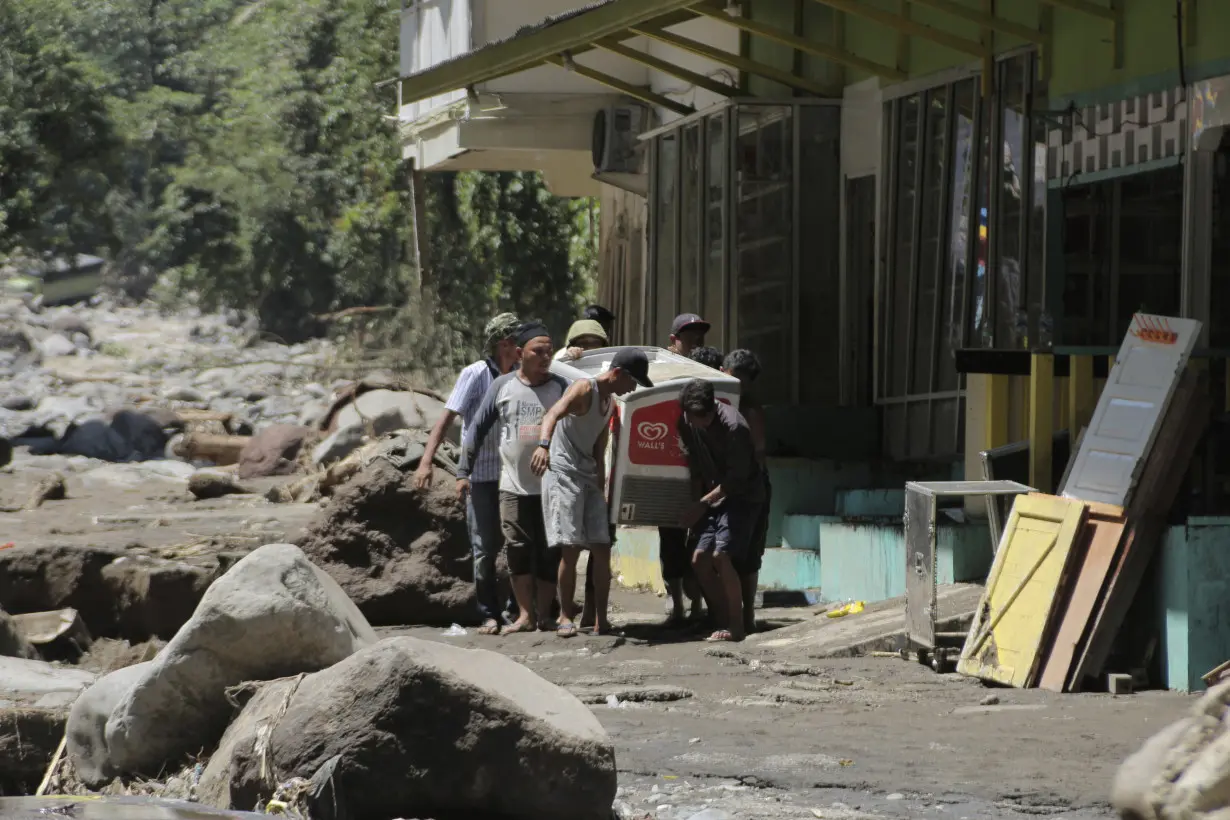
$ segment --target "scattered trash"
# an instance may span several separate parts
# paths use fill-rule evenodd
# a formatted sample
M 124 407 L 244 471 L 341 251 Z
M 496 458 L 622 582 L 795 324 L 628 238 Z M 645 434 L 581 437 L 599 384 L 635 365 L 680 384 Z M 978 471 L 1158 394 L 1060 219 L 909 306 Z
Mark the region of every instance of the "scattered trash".
M 606 695 L 606 703 L 608 707 L 615 708 L 620 708 L 622 704 L 617 696 L 613 695 Z
M 458 624 L 454 623 L 446 630 L 441 634 L 446 637 L 459 637 L 468 635 L 468 631 L 463 627 Z
M 990 706 L 1000 704 L 1000 699 L 998 695 L 992 694 L 985 697 L 980 701 L 980 705 L 985 706 Z
M 854 765 L 854 761 L 851 759 L 840 759 L 838 762 L 841 767 L 848 767 Z
M 7 549 L 15 547 L 15 542 L 8 542 L 0 545 L 0 549 Z
M 887 795 L 885 799 L 891 801 L 897 801 L 905 799 L 905 795 L 901 793 L 892 793 Z
M 825 613 L 827 618 L 834 618 L 843 617 L 847 615 L 863 613 L 865 606 L 865 601 L 850 601 L 838 609 L 830 610 Z
M 700 742 L 702 738 L 697 737 L 689 739 L 689 744 L 696 744 Z

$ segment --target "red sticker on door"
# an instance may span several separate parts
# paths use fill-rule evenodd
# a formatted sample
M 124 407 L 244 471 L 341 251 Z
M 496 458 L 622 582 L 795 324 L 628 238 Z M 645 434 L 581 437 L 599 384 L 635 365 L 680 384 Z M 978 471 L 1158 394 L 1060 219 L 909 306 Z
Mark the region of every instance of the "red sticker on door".
M 629 460 L 634 464 L 652 466 L 668 466 L 687 467 L 686 455 L 681 445 L 676 427 L 681 411 L 678 400 L 669 400 L 639 408 L 634 411 L 626 428 L 630 436 L 629 447 Z

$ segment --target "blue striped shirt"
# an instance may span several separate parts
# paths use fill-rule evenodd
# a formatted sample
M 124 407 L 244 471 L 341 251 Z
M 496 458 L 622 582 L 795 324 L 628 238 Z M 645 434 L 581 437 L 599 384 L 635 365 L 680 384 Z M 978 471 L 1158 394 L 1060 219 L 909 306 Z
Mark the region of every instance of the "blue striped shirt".
M 498 374 L 498 370 L 492 360 L 480 360 L 462 369 L 445 408 L 456 413 L 461 417 L 461 440 L 464 442 L 490 386 Z M 500 479 L 501 466 L 498 436 L 488 436 L 481 444 L 472 464 L 469 477 L 472 482 L 496 482 Z

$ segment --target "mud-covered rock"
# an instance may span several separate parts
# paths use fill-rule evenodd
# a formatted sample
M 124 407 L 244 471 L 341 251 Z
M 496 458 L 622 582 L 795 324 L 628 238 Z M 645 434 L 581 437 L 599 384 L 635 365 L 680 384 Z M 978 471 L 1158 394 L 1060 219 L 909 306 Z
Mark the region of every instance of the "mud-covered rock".
M 0 608 L 0 656 L 5 656 L 29 659 L 38 657 L 37 651 L 21 634 L 11 616 Z
M 329 764 L 334 793 L 350 817 L 500 818 L 504 820 L 607 820 L 616 792 L 615 754 L 609 737 L 592 713 L 572 695 L 504 655 L 480 649 L 465 649 L 408 637 L 389 638 L 315 674 L 267 684 L 251 699 L 227 731 L 200 780 L 201 801 L 218 807 L 251 808 L 289 777 L 311 778 Z
M 239 456 L 237 474 L 240 479 L 248 479 L 256 477 L 290 475 L 298 470 L 297 458 L 304 443 L 314 434 L 310 427 L 298 425 L 274 424 L 256 433 L 245 445 Z
M 292 544 L 272 544 L 261 547 L 239 561 L 209 588 L 193 615 L 118 702 L 108 718 L 105 735 L 107 761 L 112 770 L 127 774 L 152 774 L 217 741 L 227 725 L 230 711 L 225 688 L 247 681 L 262 680 L 325 668 L 376 640 L 370 626 L 336 583 Z
M 475 620 L 473 573 L 463 507 L 456 497 L 454 477 L 437 468 L 431 489 L 422 493 L 412 487 L 412 470 L 400 470 L 379 458 L 335 492 L 331 503 L 306 530 L 299 544 L 314 563 L 326 570 L 342 587 L 373 625 L 463 623 Z

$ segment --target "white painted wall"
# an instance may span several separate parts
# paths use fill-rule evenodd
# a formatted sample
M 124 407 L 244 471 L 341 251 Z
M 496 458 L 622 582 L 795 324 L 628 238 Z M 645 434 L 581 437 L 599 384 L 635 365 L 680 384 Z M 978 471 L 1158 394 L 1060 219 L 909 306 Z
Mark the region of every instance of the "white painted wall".
M 645 38 L 638 38 L 628 44 L 659 58 L 699 74 L 710 76 L 719 81 L 733 85 L 737 84 L 738 72 L 732 68 L 654 40 L 644 42 Z M 737 54 L 739 49 L 738 29 L 712 19 L 700 18 L 669 28 L 670 32 L 698 41 L 715 48 Z M 649 70 L 649 84 L 653 91 L 702 110 L 720 102 L 725 98 L 709 91 L 691 86 L 685 81 L 657 70 Z M 658 109 L 659 123 L 668 123 L 679 116 L 672 111 Z
M 403 75 L 421 71 L 487 44 L 513 37 L 520 28 L 583 6 L 585 0 L 409 0 L 401 16 L 401 71 Z M 634 85 L 645 86 L 701 110 L 723 100 L 721 96 L 691 86 L 683 80 L 597 49 L 578 55 L 577 62 Z M 479 85 L 476 91 L 490 93 L 611 94 L 611 90 L 600 84 L 555 66 L 542 66 Z M 693 71 L 732 83 L 738 78 L 736 71 L 714 62 L 645 38 L 635 38 L 625 43 Z M 739 44 L 738 29 L 710 19 L 699 19 L 673 27 L 670 31 L 737 54 Z M 460 89 L 402 107 L 402 120 L 415 120 L 465 98 L 465 91 Z M 668 122 L 679 115 L 667 110 L 658 110 L 659 122 Z

